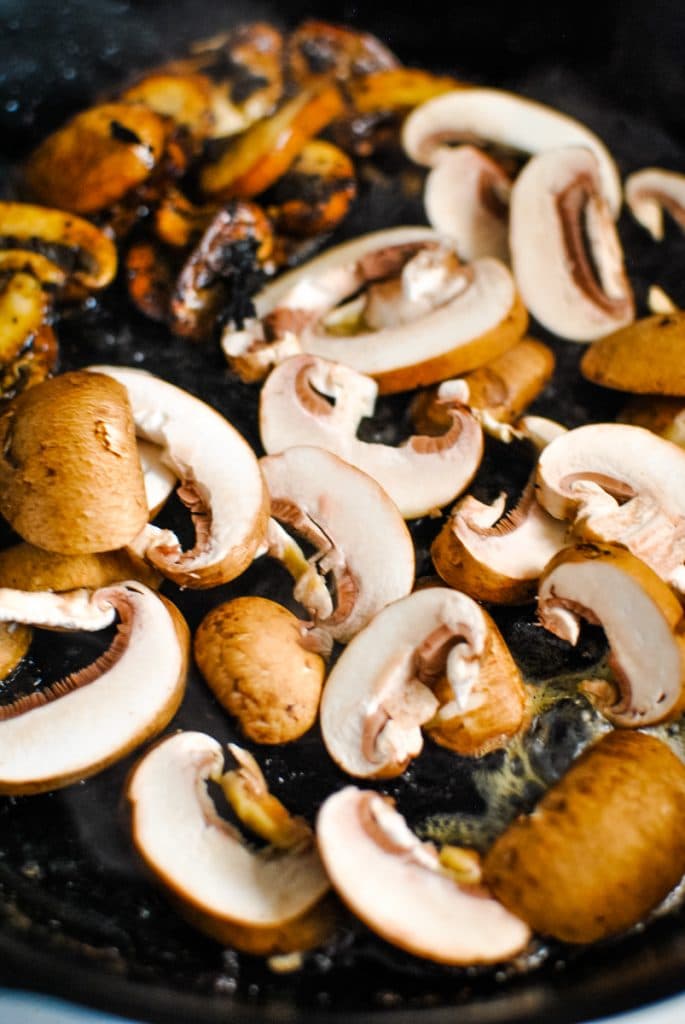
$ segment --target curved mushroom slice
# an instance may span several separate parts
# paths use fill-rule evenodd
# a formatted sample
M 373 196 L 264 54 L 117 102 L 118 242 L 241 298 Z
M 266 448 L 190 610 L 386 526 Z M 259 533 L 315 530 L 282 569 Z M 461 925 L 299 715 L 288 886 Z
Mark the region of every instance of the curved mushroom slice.
M 295 570 L 296 583 L 294 595 L 312 615 L 317 632 L 343 643 L 348 642 L 381 608 L 411 592 L 414 578 L 414 551 L 410 534 L 398 510 L 380 486 L 368 476 L 324 449 L 300 446 L 263 458 L 260 463 L 270 495 L 272 516 L 316 547 L 316 553 Z M 332 573 L 335 604 L 333 610 L 321 609 L 319 591 L 325 588 L 325 575 Z M 269 554 L 279 558 L 278 546 L 271 545 Z
M 352 911 L 385 940 L 411 953 L 440 963 L 460 965 L 496 962 L 510 958 L 523 949 L 531 937 L 527 925 L 508 911 L 480 885 L 459 885 L 451 873 L 442 867 L 434 846 L 417 838 L 389 800 L 376 793 L 350 786 L 331 796 L 322 805 L 317 822 L 317 839 L 321 856 L 334 888 Z
M 164 460 L 164 452 L 160 447 L 150 442 L 138 439 L 137 446 L 144 480 L 146 499 L 149 511 L 149 518 L 153 520 L 171 495 L 177 483 L 177 474 Z
M 403 132 L 403 145 L 410 158 L 421 164 L 434 167 L 441 158 L 442 151 L 447 144 L 462 141 L 482 140 L 505 150 L 533 154 L 549 149 L 573 146 L 589 149 L 597 159 L 602 192 L 614 218 L 618 216 L 622 200 L 621 181 L 615 162 L 601 140 L 583 124 L 547 106 L 505 91 L 485 88 L 474 88 L 455 91 L 428 101 L 411 113 L 405 122 Z
M 625 183 L 625 200 L 635 218 L 658 241 L 662 240 L 664 235 L 663 211 L 670 213 L 681 229 L 685 231 L 685 174 L 668 171 L 660 168 L 652 167 L 634 173 L 628 176 Z
M 424 203 L 429 223 L 442 235 L 452 240 L 461 258 L 468 261 L 484 257 L 495 257 L 507 263 L 509 258 L 508 227 L 508 212 L 511 180 L 502 167 L 475 146 L 465 145 L 441 152 L 426 180 L 424 190 Z
M 196 544 L 191 550 L 183 551 L 179 542 L 170 531 L 153 532 L 144 555 L 160 572 L 180 585 L 192 588 L 212 587 L 235 578 L 249 565 L 265 533 L 268 514 L 268 498 L 254 453 L 239 433 L 216 410 L 182 390 L 145 371 L 122 367 L 100 366 L 87 369 L 113 377 L 127 389 L 138 436 L 161 447 L 164 459 L 181 480 L 178 496 L 190 510 L 196 534 Z
M 591 150 L 571 147 L 547 151 L 531 159 L 516 180 L 511 192 L 510 243 L 514 278 L 529 311 L 546 327 L 565 339 L 579 341 L 593 340 L 632 321 L 634 310 L 632 291 L 625 272 L 620 241 L 608 206 L 601 193 L 600 166 Z
M 224 774 L 224 758 L 220 744 L 200 732 L 183 732 L 169 738 L 149 751 L 134 769 L 127 788 L 134 845 L 150 869 L 170 893 L 179 910 L 190 922 L 216 939 L 251 953 L 265 954 L 310 948 L 326 938 L 330 923 L 321 902 L 330 886 L 307 828 L 289 831 L 296 844 L 279 850 L 273 845 L 259 852 L 252 851 L 235 828 L 219 816 L 205 785 L 211 780 L 223 785 L 230 802 L 239 806 L 234 787 Z M 254 762 L 249 758 L 245 782 L 254 800 L 263 803 L 266 787 Z M 247 756 L 246 752 L 234 750 L 235 756 Z M 281 817 L 291 821 L 282 807 Z M 284 835 L 282 823 L 277 834 Z
M 435 726 L 450 725 L 449 733 L 456 735 L 456 719 L 472 715 L 482 720 L 489 695 L 483 693 L 481 673 L 489 656 L 490 637 L 495 625 L 468 596 L 442 587 L 431 587 L 416 592 L 382 610 L 351 642 L 336 663 L 325 684 L 321 707 L 321 731 L 330 756 L 349 774 L 362 778 L 385 778 L 399 775 L 423 747 L 420 726 L 436 718 Z M 490 721 L 491 736 L 478 735 L 479 746 L 496 736 L 510 735 L 521 726 L 524 715 L 524 696 L 517 672 L 511 691 L 519 690 L 517 710 L 513 715 L 507 707 L 500 722 Z M 430 688 L 440 683 L 441 703 Z M 512 704 L 517 704 L 516 692 Z
M 317 19 L 306 19 L 288 37 L 285 56 L 288 72 L 295 81 L 302 85 L 310 85 L 331 80 L 345 82 L 358 76 L 397 67 L 399 60 L 375 35 Z
M 517 506 L 504 517 L 506 495 L 502 494 L 489 506 L 470 495 L 459 502 L 433 543 L 431 553 L 436 570 L 448 585 L 467 593 L 475 599 L 501 604 L 519 604 L 534 598 L 537 581 L 548 562 L 566 543 L 567 525 L 554 518 L 539 505 L 535 498 L 534 483 L 530 482 Z
M 623 328 L 597 340 L 584 353 L 579 366 L 584 377 L 602 386 L 635 393 L 685 396 L 685 363 L 682 357 L 685 344 L 685 311 L 679 310 L 665 315 L 658 314 L 642 318 Z
M 275 184 L 267 212 L 277 232 L 306 238 L 333 230 L 346 215 L 357 193 L 354 163 L 344 151 L 331 143 L 321 139 L 314 139 L 305 144 L 286 174 Z
M 611 545 L 601 546 L 587 544 L 562 551 L 554 558 L 541 577 L 538 594 L 538 611 L 542 626 L 574 645 L 578 640 L 580 618 L 603 626 L 611 650 L 610 663 L 614 673 L 615 687 L 602 681 L 588 681 L 583 688 L 614 725 L 638 728 L 678 717 L 685 707 L 685 624 L 681 605 L 667 585 L 646 565 L 623 548 Z
M 685 581 L 682 567 L 685 560 L 685 452 L 675 445 L 640 427 L 623 424 L 602 423 L 583 426 L 560 435 L 545 448 L 538 460 L 536 487 L 538 501 L 554 517 L 571 521 L 574 532 L 584 539 L 622 544 L 673 586 L 682 591 Z
M 33 274 L 21 271 L 13 272 L 6 276 L 0 265 L 0 366 L 5 366 L 13 362 L 28 345 L 47 319 L 52 302 L 40 282 Z
M 67 594 L 31 593 L 0 589 L 0 620 L 28 623 L 55 630 L 99 630 L 111 624 L 118 613 L 119 621 L 117 636 L 108 651 L 88 667 L 28 696 L 20 697 L 0 709 L 0 793 L 15 795 L 41 792 L 62 787 L 103 770 L 158 733 L 167 725 L 179 706 L 184 693 L 189 643 L 188 627 L 175 607 L 138 582 L 129 581 L 93 592 L 75 591 Z
M 120 97 L 124 102 L 141 103 L 161 116 L 172 118 L 175 123 L 184 127 L 197 139 L 201 140 L 211 134 L 214 124 L 212 109 L 212 84 L 206 76 L 199 74 L 176 74 L 157 72 L 144 77 L 122 93 Z
M 482 456 L 483 444 L 481 427 L 466 408 L 454 405 L 451 426 L 447 433 L 437 438 L 415 436 L 399 447 L 361 442 L 355 436 L 362 417 L 372 415 L 376 396 L 376 382 L 346 367 L 314 356 L 303 355 L 289 359 L 274 370 L 263 387 L 260 399 L 260 430 L 263 445 L 268 454 L 275 454 L 296 445 L 314 445 L 328 450 L 369 475 L 381 485 L 405 518 L 416 518 L 448 503 L 466 487 L 475 474 Z

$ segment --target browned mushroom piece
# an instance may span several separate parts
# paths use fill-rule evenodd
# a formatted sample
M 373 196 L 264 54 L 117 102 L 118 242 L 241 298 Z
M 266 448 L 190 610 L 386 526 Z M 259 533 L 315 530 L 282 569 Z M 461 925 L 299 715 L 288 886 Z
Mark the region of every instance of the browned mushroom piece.
M 20 663 L 28 652 L 32 638 L 32 629 L 25 625 L 12 622 L 1 622 L 0 627 L 0 680 L 5 680 Z
M 304 643 L 304 625 L 289 610 L 274 602 L 257 596 L 236 598 L 213 609 L 202 620 L 194 638 L 194 656 L 204 678 L 219 702 L 237 720 L 243 733 L 254 742 L 273 744 L 290 742 L 302 736 L 316 721 L 325 668 L 324 660 Z
M 674 396 L 685 395 L 685 362 L 682 357 L 685 346 L 685 311 L 679 310 L 666 314 L 657 314 L 640 319 L 595 341 L 583 355 L 580 366 L 583 377 L 603 386 L 634 393 L 669 395 Z
M 685 836 L 680 826 L 685 812 L 685 769 L 677 756 L 658 738 L 641 733 L 614 731 L 603 737 L 574 763 L 566 775 L 550 789 L 530 815 L 519 817 L 497 840 L 484 859 L 484 880 L 496 897 L 513 913 L 525 920 L 535 931 L 572 943 L 590 943 L 625 930 L 644 919 L 680 880 L 685 870 Z
M 664 237 L 664 225 L 663 210 L 670 214 L 682 230 L 685 230 L 685 175 L 651 166 L 628 176 L 625 182 L 625 200 L 635 218 L 652 236 L 657 242 Z
M 93 107 L 79 114 L 43 141 L 30 156 L 25 168 L 24 180 L 31 197 L 38 201 L 78 213 L 92 214 L 119 200 L 148 177 L 162 155 L 168 130 L 164 119 L 142 104 L 112 103 Z
M 198 74 L 174 74 L 157 72 L 144 77 L 120 94 L 120 101 L 142 104 L 161 116 L 170 118 L 177 124 L 188 130 L 194 139 L 200 141 L 211 134 L 214 126 L 214 117 L 212 111 L 212 84 L 206 76 Z
M 125 257 L 126 282 L 129 296 L 135 307 L 144 315 L 156 321 L 167 322 L 170 314 L 171 300 L 175 283 L 173 267 L 168 255 L 160 245 L 153 242 L 139 241 L 129 247 Z
M 303 237 L 310 237 L 334 229 L 346 215 L 356 195 L 355 167 L 346 153 L 334 145 L 323 140 L 314 139 L 306 143 L 289 169 L 274 186 L 266 210 L 273 222 L 276 232 Z
M 29 344 L 46 320 L 51 308 L 51 299 L 38 279 L 31 273 L 20 271 L 4 273 L 0 267 L 0 366 L 4 367 L 12 363 Z
M 358 76 L 397 67 L 399 60 L 381 41 L 371 34 L 319 20 L 309 19 L 298 26 L 288 37 L 286 49 L 286 62 L 289 75 L 299 84 L 308 86 L 332 79 L 344 82 Z
M 125 388 L 104 376 L 75 371 L 44 382 L 19 395 L 0 417 L 2 452 L 0 460 L 0 512 L 25 540 L 51 551 L 73 554 L 112 550 L 124 546 L 138 534 L 148 520 L 142 471 L 137 453 L 132 413 Z
M 154 211 L 154 229 L 158 239 L 167 245 L 179 248 L 184 248 L 198 241 L 218 211 L 218 204 L 207 204 L 199 205 L 192 203 L 180 189 L 174 186 L 169 186 L 162 195 Z

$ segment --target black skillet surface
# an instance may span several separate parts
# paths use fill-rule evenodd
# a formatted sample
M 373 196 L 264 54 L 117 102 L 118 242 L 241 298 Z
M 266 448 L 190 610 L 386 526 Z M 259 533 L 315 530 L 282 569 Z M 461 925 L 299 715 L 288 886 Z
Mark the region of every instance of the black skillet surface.
M 685 962 L 685 917 L 677 909 L 618 941 L 578 950 L 538 945 L 525 963 L 500 970 L 450 970 L 421 962 L 388 947 L 348 917 L 329 947 L 307 956 L 300 973 L 279 976 L 260 961 L 221 948 L 186 927 L 142 875 L 129 847 L 119 800 L 130 760 L 83 784 L 46 796 L 0 801 L 0 982 L 48 991 L 153 1022 L 380 1020 L 434 1024 L 458 1019 L 465 1024 L 535 1021 L 576 1022 L 632 1007 L 680 990 Z M 684 122 L 680 52 L 685 38 L 684 17 L 673 4 L 577 5 L 565 11 L 529 2 L 511 9 L 483 3 L 466 10 L 432 7 L 421 23 L 392 9 L 319 6 L 316 13 L 377 31 L 405 60 L 524 92 L 578 116 L 605 138 L 625 173 L 650 163 L 683 169 L 685 152 L 677 140 Z M 0 174 L 39 138 L 92 98 L 193 40 L 240 20 L 273 14 L 263 5 L 246 7 L 191 3 L 67 2 L 0 0 L 0 127 L 4 143 Z M 494 753 L 477 766 L 429 744 L 403 777 L 382 787 L 424 835 L 449 835 L 483 845 L 520 809 L 531 807 L 544 787 L 559 777 L 599 727 L 595 715 L 566 685 L 545 682 L 594 665 L 605 650 L 601 632 L 587 630 L 577 651 L 538 631 L 528 610 L 496 614 L 515 657 L 544 693 L 559 698 L 540 714 L 521 747 L 508 757 Z M 133 313 L 116 285 L 97 307 L 74 314 L 59 324 L 64 370 L 94 362 L 126 363 L 147 368 L 215 404 L 257 446 L 256 391 L 235 384 L 214 347 L 194 348 Z M 330 762 L 315 731 L 288 748 L 254 748 L 273 789 L 293 811 L 311 817 L 327 794 L 348 781 Z M 620 225 L 630 272 L 643 312 L 647 286 L 656 281 L 684 305 L 685 285 L 681 279 L 685 240 L 673 229 L 659 248 L 625 215 Z M 614 416 L 619 400 L 579 381 L 576 367 L 580 348 L 555 342 L 560 368 L 535 410 L 572 425 Z M 338 239 L 396 223 L 422 220 L 420 202 L 405 196 L 395 178 L 367 187 Z M 288 580 L 274 564 L 257 563 L 235 584 L 204 594 L 167 589 L 194 629 L 207 609 L 238 593 L 264 594 L 290 604 Z M 30 665 L 14 685 L 31 687 L 90 659 L 95 642 L 48 637 L 37 640 Z M 202 728 L 224 742 L 238 737 L 195 673 L 186 700 L 170 728 Z M 476 485 L 481 496 L 521 487 L 529 466 L 529 453 L 492 444 Z M 384 400 L 366 435 L 396 440 L 408 431 L 403 398 Z M 429 571 L 426 549 L 439 524 L 422 520 L 414 526 L 420 573 Z M 291 3 L 287 24 L 310 12 Z M 173 508 L 167 515 L 182 529 L 183 519 Z

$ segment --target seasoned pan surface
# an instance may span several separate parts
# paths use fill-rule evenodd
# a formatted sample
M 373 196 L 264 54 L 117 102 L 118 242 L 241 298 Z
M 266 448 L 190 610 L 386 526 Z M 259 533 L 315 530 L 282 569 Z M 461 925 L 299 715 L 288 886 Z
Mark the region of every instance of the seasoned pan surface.
M 302 971 L 290 976 L 273 973 L 260 959 L 237 955 L 196 934 L 177 917 L 141 872 L 129 846 L 120 797 L 132 758 L 86 783 L 47 796 L 0 800 L 0 980 L 78 997 L 97 1006 L 156 1021 L 313 1020 L 340 1013 L 343 1019 L 441 1022 L 454 1019 L 456 1004 L 461 1022 L 578 1021 L 621 1010 L 680 990 L 685 962 L 685 917 L 677 906 L 627 937 L 585 950 L 538 944 L 526 959 L 501 971 L 441 969 L 396 951 L 348 917 L 330 946 L 307 956 Z M 172 20 L 162 7 L 106 2 L 62 5 L 0 1 L 1 122 L 8 145 L 0 164 L 4 192 L 11 191 L 11 167 L 44 132 L 134 71 L 177 51 L 187 41 L 266 10 L 227 11 L 209 4 L 176 4 Z M 514 814 L 533 805 L 545 787 L 558 778 L 602 725 L 573 687 L 574 676 L 598 663 L 606 652 L 602 632 L 588 628 L 574 651 L 537 628 L 532 610 L 494 612 L 523 672 L 551 699 L 523 742 L 508 755 L 495 752 L 476 766 L 430 743 L 402 778 L 378 788 L 396 798 L 399 808 L 422 835 L 486 845 Z M 460 51 L 457 26 L 448 19 L 432 50 L 401 23 L 372 10 L 363 26 L 381 34 L 402 58 L 523 91 L 582 119 L 608 143 L 624 174 L 651 163 L 679 169 L 685 166 L 685 152 L 675 133 L 677 118 L 664 85 L 651 108 L 634 92 L 617 87 L 628 31 L 614 23 L 611 4 L 596 25 L 596 36 L 580 64 L 571 50 L 581 38 L 574 20 L 559 39 L 547 14 L 516 37 L 510 16 L 496 23 L 509 32 L 509 43 L 483 44 L 497 9 L 485 6 L 480 19 L 466 18 Z M 257 449 L 257 390 L 234 382 L 215 346 L 193 347 L 133 312 L 119 281 L 97 305 L 69 316 L 59 324 L 63 370 L 103 361 L 144 367 L 202 397 L 224 413 Z M 311 819 L 325 796 L 348 781 L 329 759 L 315 730 L 284 748 L 253 748 L 273 789 L 290 809 Z M 658 247 L 625 215 L 620 224 L 629 271 L 643 313 L 648 285 L 658 282 L 676 301 L 685 304 L 685 239 L 672 227 Z M 548 338 L 556 350 L 558 373 L 533 410 L 572 425 L 614 417 L 621 400 L 583 382 L 576 371 L 580 348 Z M 376 228 L 424 221 L 420 199 L 403 188 L 397 175 L 385 174 L 366 184 L 352 214 L 333 242 Z M 229 597 L 245 593 L 269 596 L 293 607 L 288 577 L 274 564 L 261 560 L 234 584 L 205 593 L 166 588 L 194 630 L 207 610 Z M 42 636 L 17 684 L 28 689 L 90 661 L 100 641 Z M 521 489 L 530 467 L 530 452 L 492 442 L 475 488 L 480 498 Z M 193 669 L 188 696 L 169 729 L 200 728 L 223 742 L 242 741 Z M 367 439 L 399 440 L 409 432 L 404 397 L 381 401 L 376 419 L 365 425 Z M 440 524 L 427 518 L 412 526 L 418 557 L 417 576 L 431 573 L 427 549 Z M 167 514 L 182 536 L 184 517 L 173 508 Z M 609 47 L 606 67 L 598 65 L 598 47 Z M 443 41 L 446 32 L 455 34 L 452 49 Z

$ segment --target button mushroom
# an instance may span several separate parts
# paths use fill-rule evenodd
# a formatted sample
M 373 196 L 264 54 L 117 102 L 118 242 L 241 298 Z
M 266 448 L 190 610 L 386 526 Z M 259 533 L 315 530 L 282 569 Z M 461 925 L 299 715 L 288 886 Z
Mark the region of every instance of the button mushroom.
M 381 485 L 405 518 L 416 518 L 448 503 L 467 486 L 478 468 L 482 454 L 482 430 L 465 406 L 453 405 L 450 430 L 438 438 L 415 436 L 398 448 L 382 444 L 362 442 L 356 438 L 356 432 L 362 417 L 372 415 L 376 394 L 376 382 L 347 367 L 314 356 L 302 355 L 287 360 L 274 370 L 263 387 L 260 400 L 260 432 L 266 453 L 275 454 L 295 445 L 314 445 L 325 448 L 365 472 Z
M 346 644 L 384 605 L 407 595 L 411 590 L 414 578 L 414 549 L 409 532 L 399 512 L 382 488 L 368 476 L 324 449 L 301 446 L 289 448 L 280 454 L 264 457 L 260 463 L 271 499 L 271 514 L 276 520 L 315 547 L 315 554 L 306 560 L 301 553 L 295 566 L 288 556 L 292 549 L 290 544 L 282 553 L 279 540 L 270 546 L 269 554 L 281 558 L 296 577 L 294 596 L 312 615 L 317 633 Z M 331 605 L 325 582 L 327 573 L 332 573 L 334 601 Z
M 45 688 L 20 697 L 0 708 L 0 793 L 13 795 L 35 793 L 62 787 L 103 770 L 158 733 L 169 723 L 181 701 L 185 687 L 189 639 L 187 625 L 175 607 L 138 582 L 129 581 L 92 592 L 80 590 L 65 594 L 37 593 L 0 589 L 0 621 L 20 622 L 57 630 L 100 630 L 110 625 L 118 614 L 117 636 L 108 650 L 89 666 Z
M 514 183 L 511 194 L 510 241 L 513 274 L 524 302 L 532 314 L 547 328 L 565 339 L 579 341 L 593 340 L 632 321 L 634 314 L 632 291 L 624 269 L 622 249 L 609 207 L 601 192 L 600 166 L 593 152 L 586 148 L 569 147 L 547 151 L 531 159 Z
M 376 793 L 348 787 L 327 798 L 319 812 L 316 829 L 319 849 L 334 888 L 353 912 L 373 930 L 387 941 L 415 955 L 446 964 L 463 965 L 498 962 L 512 957 L 526 946 L 531 932 L 522 920 L 508 911 L 481 885 L 460 885 L 449 871 L 442 867 L 434 846 L 420 841 L 388 800 Z
M 575 644 L 578 640 L 581 619 L 601 625 L 605 631 L 609 645 L 614 684 L 597 681 L 586 682 L 584 689 L 607 718 L 615 725 L 638 728 L 678 717 L 685 708 L 685 624 L 681 605 L 667 585 L 646 565 L 623 548 L 610 545 L 600 546 L 587 544 L 563 550 L 552 560 L 540 579 L 538 594 L 538 615 L 543 626 L 561 638 Z
M 685 230 L 685 174 L 653 167 L 644 169 L 628 176 L 625 183 L 625 200 L 633 215 L 652 236 L 655 240 L 660 241 L 664 235 L 663 211 L 670 213 L 681 229 Z
M 162 447 L 164 458 L 180 479 L 179 497 L 190 510 L 196 533 L 195 547 L 183 552 L 177 539 L 168 530 L 160 534 L 153 533 L 144 554 L 159 571 L 182 586 L 205 588 L 234 579 L 248 566 L 264 536 L 268 514 L 268 498 L 255 456 L 249 446 L 228 421 L 212 408 L 184 391 L 144 371 L 129 368 L 102 366 L 88 369 L 111 376 L 128 390 L 137 435 Z
M 0 551 L 0 587 L 29 591 L 53 591 L 62 592 L 81 588 L 96 589 L 134 578 L 154 590 L 158 589 L 162 578 L 149 564 L 126 548 L 113 551 L 93 554 L 67 555 L 46 551 L 26 543 L 18 543 Z
M 685 364 L 682 357 L 685 340 L 685 311 L 678 310 L 667 314 L 657 314 L 640 319 L 595 341 L 584 353 L 580 366 L 583 376 L 601 386 L 634 393 L 670 395 L 676 396 L 685 395 Z
M 170 894 L 176 907 L 191 923 L 214 938 L 250 953 L 265 954 L 307 949 L 325 940 L 330 930 L 331 916 L 322 900 L 330 886 L 307 828 L 287 829 L 285 849 L 272 844 L 258 852 L 251 850 L 237 829 L 219 815 L 205 785 L 210 781 L 225 783 L 223 750 L 215 740 L 199 732 L 184 732 L 168 738 L 147 753 L 132 772 L 127 789 L 134 845 L 146 864 Z M 267 787 L 253 762 L 247 782 L 258 801 Z M 225 791 L 230 800 L 234 790 L 227 784 Z

